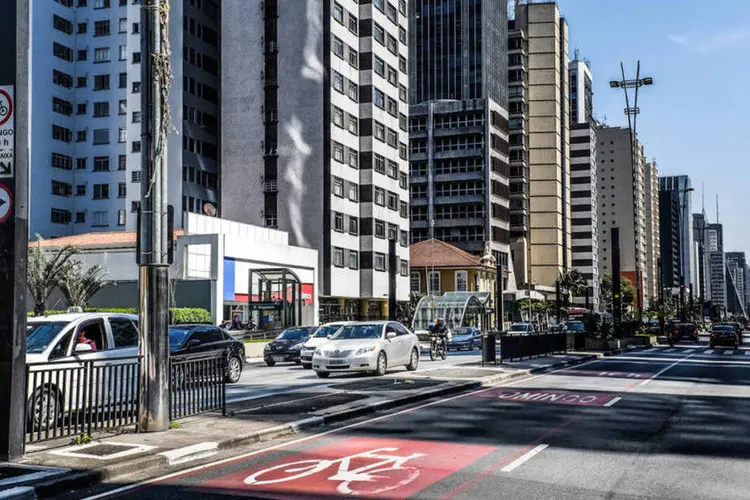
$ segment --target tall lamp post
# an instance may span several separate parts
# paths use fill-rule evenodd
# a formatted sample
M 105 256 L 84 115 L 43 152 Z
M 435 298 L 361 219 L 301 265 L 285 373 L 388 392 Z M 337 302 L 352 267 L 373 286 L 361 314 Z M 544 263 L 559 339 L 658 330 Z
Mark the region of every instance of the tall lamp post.
M 686 249 L 687 245 L 682 242 L 685 230 L 685 210 L 687 205 L 686 200 L 688 193 L 694 191 L 694 188 L 685 186 L 681 191 L 682 195 L 681 203 L 680 232 L 680 272 L 679 276 L 680 296 L 680 322 L 686 322 L 685 291 L 685 274 L 684 270 L 685 262 L 684 253 Z M 684 239 L 688 240 L 689 238 Z
M 635 143 L 637 135 L 637 116 L 640 112 L 638 105 L 638 92 L 640 87 L 653 84 L 653 78 L 649 77 L 640 78 L 640 61 L 637 62 L 636 79 L 626 79 L 624 65 L 621 61 L 621 68 L 622 80 L 613 80 L 609 82 L 611 88 L 622 88 L 625 96 L 626 107 L 624 111 L 628 118 L 628 123 L 630 139 L 631 166 L 635 170 Z M 642 298 L 641 265 L 638 249 L 639 244 L 638 227 L 639 218 L 635 205 L 634 208 L 634 250 L 636 278 L 636 299 L 638 319 L 639 324 L 642 323 L 643 311 Z M 632 107 L 630 105 L 630 99 L 628 89 L 634 88 L 634 103 Z

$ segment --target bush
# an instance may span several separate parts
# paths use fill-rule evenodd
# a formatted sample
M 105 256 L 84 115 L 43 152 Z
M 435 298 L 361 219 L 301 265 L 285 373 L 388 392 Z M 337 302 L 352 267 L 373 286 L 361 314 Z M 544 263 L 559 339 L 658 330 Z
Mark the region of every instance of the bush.
M 210 311 L 200 308 L 174 308 L 170 310 L 170 324 L 210 324 L 212 323 Z

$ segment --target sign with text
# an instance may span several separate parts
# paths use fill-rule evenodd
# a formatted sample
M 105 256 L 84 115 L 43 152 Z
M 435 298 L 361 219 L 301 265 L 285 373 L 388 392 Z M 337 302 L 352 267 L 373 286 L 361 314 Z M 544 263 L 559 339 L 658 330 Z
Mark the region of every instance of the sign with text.
M 474 396 L 480 398 L 514 402 L 525 402 L 580 406 L 604 406 L 615 397 L 611 394 L 591 393 L 548 390 L 524 389 L 511 389 L 503 388 L 480 392 Z
M 14 122 L 14 90 L 13 86 L 0 86 L 0 178 L 13 178 L 15 173 L 14 164 L 14 135 L 15 131 Z

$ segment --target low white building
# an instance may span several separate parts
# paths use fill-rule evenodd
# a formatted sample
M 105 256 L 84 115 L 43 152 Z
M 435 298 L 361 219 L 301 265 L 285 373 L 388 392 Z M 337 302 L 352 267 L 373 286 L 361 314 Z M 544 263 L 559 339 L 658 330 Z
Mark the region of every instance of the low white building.
M 172 307 L 201 307 L 210 310 L 214 324 L 231 318 L 240 313 L 245 321 L 251 315 L 256 322 L 272 321 L 278 323 L 280 314 L 286 314 L 288 324 L 318 324 L 318 254 L 316 250 L 289 245 L 288 233 L 281 231 L 190 213 L 184 213 L 184 230 L 175 231 L 176 243 L 174 261 L 170 274 Z M 135 256 L 137 234 L 133 232 L 83 234 L 43 241 L 42 245 L 49 248 L 70 245 L 77 247 L 79 251 L 76 257 L 87 266 L 99 264 L 107 270 L 109 279 L 115 283 L 97 294 L 89 305 L 93 307 L 136 307 L 138 300 L 138 267 Z M 61 295 L 56 292 L 46 305 L 52 310 L 68 307 Z M 287 308 L 283 310 L 281 289 L 286 289 Z M 260 290 L 258 282 L 265 282 L 264 288 Z M 253 286 L 249 288 L 252 270 Z M 29 300 L 29 308 L 33 308 L 33 302 Z

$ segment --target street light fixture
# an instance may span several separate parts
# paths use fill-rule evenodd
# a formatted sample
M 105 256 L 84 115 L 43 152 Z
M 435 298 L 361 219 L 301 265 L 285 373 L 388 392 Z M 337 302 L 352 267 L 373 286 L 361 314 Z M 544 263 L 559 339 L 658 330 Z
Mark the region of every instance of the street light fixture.
M 653 85 L 654 82 L 652 77 L 640 78 L 640 61 L 637 62 L 636 79 L 626 79 L 624 67 L 624 63 L 621 62 L 621 68 L 622 80 L 613 80 L 609 82 L 611 88 L 622 88 L 625 96 L 626 107 L 624 111 L 628 118 L 628 124 L 630 139 L 631 164 L 633 169 L 635 168 L 635 145 L 637 125 L 637 116 L 640 112 L 638 105 L 638 89 L 643 86 L 648 85 Z M 636 279 L 636 301 L 639 325 L 642 323 L 643 315 L 641 274 L 641 264 L 638 253 L 639 244 L 638 229 L 639 216 L 636 210 L 634 210 L 634 248 Z M 631 87 L 635 89 L 634 107 L 630 107 L 630 97 L 628 91 Z

